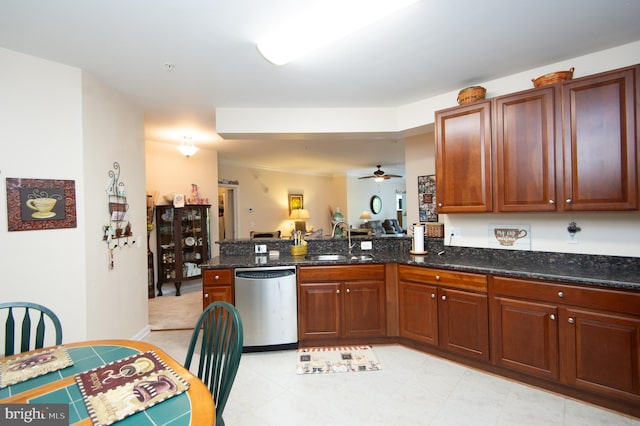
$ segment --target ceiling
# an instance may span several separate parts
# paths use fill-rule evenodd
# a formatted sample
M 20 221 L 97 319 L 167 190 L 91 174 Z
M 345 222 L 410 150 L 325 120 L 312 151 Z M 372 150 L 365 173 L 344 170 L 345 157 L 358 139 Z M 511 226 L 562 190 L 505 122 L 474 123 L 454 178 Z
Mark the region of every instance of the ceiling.
M 634 41 L 640 40 L 640 0 L 482 0 L 424 0 L 342 40 L 284 66 L 271 65 L 258 53 L 254 42 L 315 0 L 55 0 L 0 0 L 0 47 L 81 68 L 127 96 L 145 112 L 146 139 L 177 144 L 185 133 L 192 135 L 198 146 L 218 150 L 219 161 L 278 169 L 296 169 L 322 173 L 356 170 L 371 173 L 379 163 L 388 173 L 396 173 L 404 164 L 403 134 L 348 134 L 275 136 L 256 140 L 223 140 L 215 130 L 215 108 L 327 108 L 396 107 L 486 81 Z

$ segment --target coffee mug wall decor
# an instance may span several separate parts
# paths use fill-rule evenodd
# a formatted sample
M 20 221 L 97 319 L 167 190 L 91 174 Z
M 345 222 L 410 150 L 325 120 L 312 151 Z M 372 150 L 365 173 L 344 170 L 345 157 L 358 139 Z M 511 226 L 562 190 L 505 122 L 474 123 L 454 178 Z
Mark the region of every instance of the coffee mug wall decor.
M 525 250 L 531 250 L 530 225 L 489 225 L 489 246 L 492 248 L 516 249 Z
M 17 231 L 65 228 L 76 228 L 76 206 L 75 181 L 68 180 L 6 178 L 8 231 Z

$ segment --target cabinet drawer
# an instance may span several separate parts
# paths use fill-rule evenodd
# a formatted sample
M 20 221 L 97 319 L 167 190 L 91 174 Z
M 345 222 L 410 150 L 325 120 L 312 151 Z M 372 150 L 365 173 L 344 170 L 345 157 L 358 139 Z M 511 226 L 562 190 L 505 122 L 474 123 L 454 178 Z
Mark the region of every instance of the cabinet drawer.
M 482 292 L 487 292 L 487 276 L 482 274 L 469 273 L 446 270 L 433 269 L 422 267 L 399 265 L 399 278 L 400 280 L 439 285 L 455 288 L 472 290 Z
M 203 270 L 203 285 L 228 285 L 233 283 L 233 269 L 214 269 L 212 270 Z
M 640 315 L 640 292 L 597 288 L 531 280 L 493 276 L 491 287 L 493 296 L 503 295 L 568 305 L 572 305 L 613 311 L 635 315 Z
M 298 267 L 298 277 L 300 282 L 315 281 L 340 281 L 363 280 L 373 279 L 376 280 L 384 280 L 385 276 L 385 266 L 381 264 L 372 265 L 318 266 Z

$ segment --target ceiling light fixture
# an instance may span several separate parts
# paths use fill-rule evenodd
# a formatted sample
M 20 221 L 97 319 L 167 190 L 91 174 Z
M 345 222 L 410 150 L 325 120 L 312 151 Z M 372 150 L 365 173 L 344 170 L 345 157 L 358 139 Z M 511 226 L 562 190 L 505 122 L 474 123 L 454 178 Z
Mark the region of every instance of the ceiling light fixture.
M 258 42 L 257 47 L 261 54 L 270 62 L 276 65 L 283 65 L 307 53 L 344 37 L 397 11 L 418 1 L 419 0 L 326 0 L 318 2 L 310 9 L 288 22 L 278 26 L 278 30 Z
M 181 144 L 177 148 L 181 153 L 187 157 L 189 157 L 195 154 L 199 149 L 199 148 L 195 146 L 193 142 L 191 137 L 187 136 L 185 136 Z

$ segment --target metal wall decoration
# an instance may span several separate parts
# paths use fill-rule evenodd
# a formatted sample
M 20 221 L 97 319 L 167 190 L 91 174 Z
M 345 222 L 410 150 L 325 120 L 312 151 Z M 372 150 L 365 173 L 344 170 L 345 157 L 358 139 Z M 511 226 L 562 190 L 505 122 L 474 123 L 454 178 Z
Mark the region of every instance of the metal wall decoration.
M 109 249 L 109 268 L 114 269 L 114 257 L 113 252 L 115 248 L 131 247 L 136 244 L 135 239 L 131 238 L 133 234 L 128 211 L 129 207 L 126 196 L 126 189 L 124 183 L 119 180 L 120 172 L 120 166 L 118 162 L 113 162 L 113 170 L 108 171 L 109 181 L 106 191 L 108 198 L 108 203 L 110 218 L 108 224 L 103 227 L 103 240 L 106 241 Z
M 8 231 L 40 230 L 45 229 L 72 228 L 77 227 L 76 212 L 75 180 L 36 179 L 6 178 L 8 225 Z
M 418 176 L 418 194 L 419 216 L 419 222 L 438 222 L 438 216 L 436 208 L 436 182 L 435 175 L 425 175 L 423 176 Z

